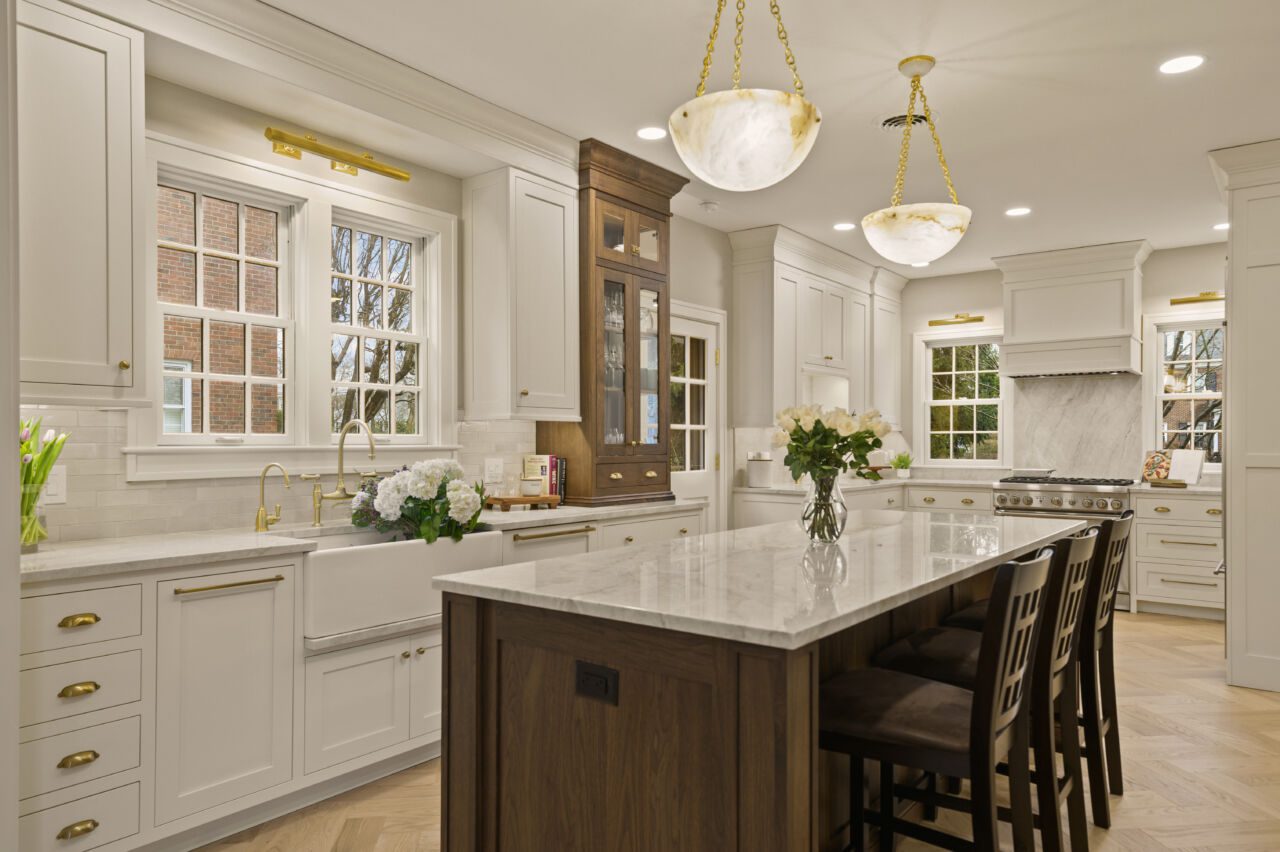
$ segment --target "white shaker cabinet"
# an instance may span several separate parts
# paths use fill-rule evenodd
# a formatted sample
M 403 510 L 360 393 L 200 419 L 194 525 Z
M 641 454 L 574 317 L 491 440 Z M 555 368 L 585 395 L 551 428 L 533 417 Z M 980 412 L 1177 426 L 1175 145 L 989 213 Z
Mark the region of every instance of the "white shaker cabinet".
M 18 25 L 16 34 L 21 302 L 21 372 L 23 401 L 133 400 L 144 391 L 140 368 L 145 252 L 144 107 L 143 34 L 56 0 L 21 1 L 17 5 Z
M 295 627 L 292 564 L 279 567 L 195 576 L 156 583 L 156 647 L 155 814 L 159 825 L 291 780 L 292 771 L 293 696 Z
M 578 222 L 577 192 L 567 187 L 508 167 L 463 181 L 463 406 L 465 419 L 517 419 L 553 421 L 580 421 Z
M 438 737 L 442 730 L 443 646 L 443 630 L 436 630 L 414 638 L 410 685 L 410 738 L 425 736 Z
M 871 311 L 872 367 L 870 406 L 879 410 L 883 420 L 899 431 L 903 423 L 901 400 L 902 394 L 902 316 L 901 293 L 907 282 L 906 278 L 883 268 L 877 268 L 874 280 Z

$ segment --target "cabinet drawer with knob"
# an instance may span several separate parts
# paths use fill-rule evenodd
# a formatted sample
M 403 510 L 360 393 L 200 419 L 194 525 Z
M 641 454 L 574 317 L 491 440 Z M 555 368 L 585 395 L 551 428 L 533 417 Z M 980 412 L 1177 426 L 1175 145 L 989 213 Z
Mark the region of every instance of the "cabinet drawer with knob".
M 21 654 L 27 654 L 139 635 L 141 631 L 141 584 L 28 597 L 21 601 Z
M 140 784 L 134 783 L 23 816 L 18 821 L 18 848 L 25 852 L 53 852 L 57 850 L 90 850 L 138 834 L 139 828 Z
M 674 539 L 691 537 L 701 534 L 701 518 L 699 514 L 687 514 L 671 517 L 618 522 L 600 525 L 600 548 L 631 547 Z
M 1154 496 L 1142 495 L 1136 497 L 1134 501 L 1135 514 L 1138 519 L 1152 520 L 1164 523 L 1202 523 L 1208 525 L 1220 525 L 1224 518 L 1221 498 L 1199 499 L 1174 496 Z
M 942 489 L 911 487 L 908 491 L 908 504 L 910 508 L 955 511 L 990 511 L 992 507 L 992 492 L 988 490 L 951 489 L 947 488 Z
M 20 673 L 20 726 L 27 726 L 137 701 L 141 698 L 141 650 L 114 654 L 25 670 Z
M 19 747 L 19 798 L 26 799 L 137 767 L 140 762 L 140 716 L 128 718 L 22 743 Z
M 598 491 L 607 492 L 614 490 L 634 490 L 638 488 L 665 490 L 669 481 L 669 463 L 663 458 L 652 461 L 600 464 L 596 466 L 595 484 Z

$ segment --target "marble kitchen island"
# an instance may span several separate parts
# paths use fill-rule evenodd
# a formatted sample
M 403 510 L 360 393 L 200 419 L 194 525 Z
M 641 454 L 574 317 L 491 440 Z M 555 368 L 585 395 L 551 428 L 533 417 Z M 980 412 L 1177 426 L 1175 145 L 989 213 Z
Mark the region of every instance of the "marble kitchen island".
M 817 750 L 817 684 L 835 672 L 866 664 L 873 652 L 915 629 L 930 625 L 984 593 L 993 567 L 1085 527 L 1082 521 L 969 513 L 855 511 L 839 544 L 811 547 L 795 523 L 784 523 L 438 577 L 435 585 L 444 592 L 444 689 L 443 846 L 447 852 L 538 850 L 753 850 L 779 852 L 840 848 L 838 826 L 846 818 L 847 780 Z

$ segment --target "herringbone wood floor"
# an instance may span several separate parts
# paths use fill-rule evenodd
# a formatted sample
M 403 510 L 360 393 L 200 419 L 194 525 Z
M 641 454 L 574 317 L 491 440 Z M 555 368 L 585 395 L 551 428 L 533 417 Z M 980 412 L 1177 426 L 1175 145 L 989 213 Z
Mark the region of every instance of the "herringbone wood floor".
M 1089 847 L 1098 850 L 1153 852 L 1157 850 L 1255 852 L 1280 850 L 1280 695 L 1226 686 L 1221 623 L 1160 616 L 1123 614 L 1117 618 L 1118 672 L 1126 795 L 1112 798 L 1113 826 L 1109 831 L 1093 829 Z M 262 825 L 206 848 L 218 852 L 425 852 L 439 849 L 439 766 L 433 761 Z M 944 815 L 940 826 L 963 832 L 963 822 Z M 900 841 L 898 850 L 928 849 L 926 845 Z

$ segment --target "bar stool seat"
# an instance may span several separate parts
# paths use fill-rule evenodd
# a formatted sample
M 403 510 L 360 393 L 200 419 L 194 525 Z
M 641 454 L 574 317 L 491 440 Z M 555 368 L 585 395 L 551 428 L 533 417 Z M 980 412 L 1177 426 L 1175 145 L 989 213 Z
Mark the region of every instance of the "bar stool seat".
M 856 753 L 871 759 L 889 759 L 944 774 L 967 774 L 970 748 L 970 723 L 974 694 L 966 689 L 904 673 L 874 668 L 844 672 L 823 683 L 820 689 L 821 747 L 830 750 Z
M 988 611 L 989 601 L 984 599 L 976 602 L 954 613 L 943 620 L 943 626 L 981 632 L 985 624 Z
M 872 660 L 873 666 L 926 678 L 969 690 L 973 689 L 976 682 L 982 637 L 981 632 L 952 627 L 935 627 L 922 630 L 889 646 L 877 654 Z

